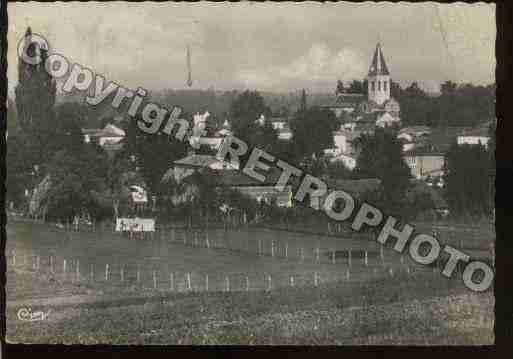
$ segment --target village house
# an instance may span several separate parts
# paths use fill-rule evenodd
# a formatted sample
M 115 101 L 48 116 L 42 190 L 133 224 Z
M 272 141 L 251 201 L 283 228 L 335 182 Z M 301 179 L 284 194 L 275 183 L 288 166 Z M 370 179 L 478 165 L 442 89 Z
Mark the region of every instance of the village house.
M 428 177 L 444 176 L 445 158 L 445 152 L 432 151 L 427 149 L 414 149 L 404 153 L 403 157 L 410 170 L 413 177 L 417 179 L 425 179 Z
M 332 161 L 337 161 L 342 162 L 347 169 L 352 170 L 356 167 L 356 164 L 357 160 L 355 155 L 345 154 L 342 153 L 333 158 Z
M 215 136 L 222 137 L 226 137 L 232 135 L 233 133 L 231 130 L 231 126 L 228 121 L 229 120 L 225 120 L 223 123 L 223 124 L 220 129 L 215 132 Z
M 425 145 L 427 139 L 431 133 L 431 129 L 427 126 L 413 126 L 411 127 L 406 127 L 401 129 L 398 134 L 397 138 L 402 144 L 403 148 L 403 152 L 410 151 L 419 146 Z
M 324 106 L 332 111 L 335 115 L 337 119 L 341 118 L 346 114 L 352 114 L 358 107 L 362 103 L 365 101 L 365 95 L 357 93 L 342 93 L 335 97 L 333 105 Z
M 273 128 L 273 129 L 278 130 L 286 128 L 288 125 L 288 121 L 286 118 L 280 117 L 271 117 L 269 120 Z
M 209 137 L 200 137 L 198 138 L 198 142 L 200 146 L 207 146 L 210 150 L 214 151 L 218 151 L 221 146 L 222 143 L 225 138 L 224 136 L 211 136 Z
M 471 145 L 476 145 L 480 144 L 487 148 L 490 137 L 489 130 L 490 122 L 487 122 L 473 128 L 464 129 L 457 137 L 457 141 L 458 145 L 468 144 Z
M 82 129 L 82 133 L 84 137 L 84 143 L 95 143 L 103 147 L 107 145 L 114 145 L 120 143 L 124 139 L 125 135 L 125 131 L 116 126 L 112 124 L 108 124 L 102 129 Z
M 148 204 L 148 198 L 147 191 L 141 186 L 137 185 L 133 185 L 128 188 L 130 189 L 129 206 L 131 207 L 132 211 L 137 212 L 142 211 L 146 209 Z
M 219 159 L 215 156 L 210 155 L 190 154 L 190 155 L 174 162 L 174 165 L 172 169 L 168 170 L 164 176 L 168 176 L 172 175 L 175 181 L 178 182 L 198 171 L 204 168 L 208 168 L 212 170 L 239 170 L 239 164 L 233 164 L 229 161 L 226 161 Z
M 273 166 L 271 169 L 266 173 L 265 180 L 261 182 L 239 171 L 218 171 L 215 176 L 216 186 L 218 188 L 227 188 L 238 191 L 260 202 L 264 202 L 268 204 L 275 204 L 280 207 L 292 207 L 292 200 L 293 194 L 291 185 L 287 185 L 283 190 L 278 190 L 275 186 L 282 172 Z
M 162 180 L 165 183 L 172 178 L 178 183 L 179 187 L 175 192 L 171 199 L 174 204 L 186 203 L 191 201 L 198 196 L 199 192 L 197 175 L 207 175 L 212 182 L 212 190 L 215 191 L 225 188 L 236 190 L 260 202 L 264 202 L 268 204 L 275 204 L 281 207 L 292 207 L 292 185 L 287 185 L 282 191 L 278 190 L 275 186 L 281 174 L 281 170 L 277 168 L 273 167 L 267 172 L 263 182 L 257 180 L 239 171 L 220 166 L 216 161 L 206 158 L 212 156 L 202 156 L 200 160 L 196 161 L 192 159 L 175 161 L 175 167 L 167 171 Z

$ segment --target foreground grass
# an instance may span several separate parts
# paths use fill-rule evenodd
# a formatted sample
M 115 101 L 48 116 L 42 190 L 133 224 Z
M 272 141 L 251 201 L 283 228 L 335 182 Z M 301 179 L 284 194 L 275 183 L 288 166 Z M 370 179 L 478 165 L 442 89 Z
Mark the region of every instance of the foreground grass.
M 414 278 L 401 276 L 364 283 L 337 282 L 314 287 L 280 289 L 269 292 L 251 292 L 194 294 L 178 293 L 159 301 L 126 306 L 106 307 L 78 306 L 61 309 L 54 307 L 48 320 L 39 322 L 22 322 L 16 319 L 16 307 L 7 311 L 7 341 L 12 342 L 38 343 L 125 344 L 314 344 L 493 344 L 493 294 L 489 292 L 482 294 L 471 293 L 460 285 L 458 281 L 423 274 Z

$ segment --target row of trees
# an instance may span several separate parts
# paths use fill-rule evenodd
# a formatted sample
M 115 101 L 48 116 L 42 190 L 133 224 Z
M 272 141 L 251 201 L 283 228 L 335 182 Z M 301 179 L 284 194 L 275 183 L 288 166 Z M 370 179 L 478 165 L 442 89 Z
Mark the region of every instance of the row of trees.
M 427 93 L 415 81 L 403 88 L 396 82 L 392 81 L 390 89 L 392 97 L 399 102 L 401 109 L 401 119 L 404 126 L 424 125 L 429 126 L 474 126 L 495 117 L 494 113 L 495 103 L 495 83 L 486 86 L 467 83 L 458 84 L 451 81 L 446 81 L 440 85 L 440 94 L 435 96 Z M 335 94 L 348 93 L 367 93 L 367 80 L 362 81 L 354 80 L 347 87 L 338 79 Z

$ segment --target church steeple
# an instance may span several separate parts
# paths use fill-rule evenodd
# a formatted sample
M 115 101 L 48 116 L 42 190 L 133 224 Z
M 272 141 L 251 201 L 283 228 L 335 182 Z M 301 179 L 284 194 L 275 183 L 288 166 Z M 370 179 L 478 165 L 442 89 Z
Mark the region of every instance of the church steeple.
M 368 76 L 383 75 L 390 75 L 384 58 L 380 43 L 378 43 L 375 50 L 371 65 L 369 69 L 369 73 Z
M 380 43 L 378 42 L 372 59 L 367 78 L 368 80 L 368 99 L 380 105 L 390 99 L 390 74 L 384 58 Z

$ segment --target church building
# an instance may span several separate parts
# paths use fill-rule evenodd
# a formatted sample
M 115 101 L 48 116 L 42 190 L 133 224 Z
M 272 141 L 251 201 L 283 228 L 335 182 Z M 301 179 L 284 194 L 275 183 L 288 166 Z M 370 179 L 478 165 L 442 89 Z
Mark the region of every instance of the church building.
M 366 79 L 368 84 L 366 93 L 351 93 L 344 91 L 338 95 L 331 105 L 322 107 L 332 110 L 341 123 L 340 129 L 333 133 L 335 148 L 326 149 L 325 153 L 333 157 L 333 161 L 344 160 L 350 157 L 353 163 L 357 156 L 357 150 L 353 144 L 362 134 L 372 134 L 377 127 L 398 130 L 401 126 L 400 113 L 400 105 L 391 95 L 391 76 L 380 43 L 377 43 Z
M 390 73 L 386 64 L 382 49 L 379 42 L 376 47 L 367 78 L 368 82 L 367 95 L 367 101 L 363 101 L 360 105 L 363 116 L 376 113 L 376 116 L 369 117 L 376 120 L 375 124 L 379 127 L 400 126 L 400 107 L 398 102 L 391 97 L 391 80 Z
M 344 128 L 348 129 L 358 127 L 366 123 L 366 128 L 371 122 L 377 127 L 400 127 L 400 108 L 399 104 L 391 95 L 391 77 L 380 43 L 377 43 L 367 76 L 367 93 L 352 93 L 344 92 L 338 95 L 331 105 L 325 106 L 334 112 L 337 118 L 344 118 L 345 125 Z

